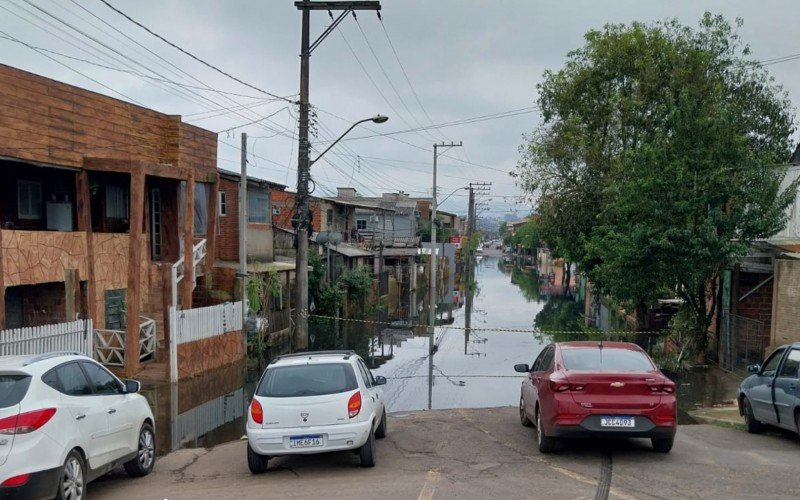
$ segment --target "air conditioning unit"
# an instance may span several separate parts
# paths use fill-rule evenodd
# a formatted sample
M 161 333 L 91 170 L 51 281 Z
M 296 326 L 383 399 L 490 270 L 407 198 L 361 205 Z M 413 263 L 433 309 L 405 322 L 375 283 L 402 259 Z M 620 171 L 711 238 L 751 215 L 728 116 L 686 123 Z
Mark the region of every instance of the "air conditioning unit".
M 273 215 L 280 215 L 281 211 L 281 209 L 280 207 L 276 207 L 274 206 L 272 211 Z
M 372 215 L 374 216 L 370 216 L 370 221 L 374 222 L 378 222 L 379 221 L 379 217 L 376 215 Z

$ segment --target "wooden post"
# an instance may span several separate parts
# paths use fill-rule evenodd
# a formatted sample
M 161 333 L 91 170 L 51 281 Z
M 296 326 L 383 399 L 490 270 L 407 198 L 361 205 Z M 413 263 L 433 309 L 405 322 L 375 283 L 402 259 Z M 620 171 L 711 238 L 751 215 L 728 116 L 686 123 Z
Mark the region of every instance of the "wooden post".
M 88 176 L 88 171 L 82 169 L 78 174 L 76 179 L 77 207 L 77 213 L 78 231 L 85 233 L 86 237 L 87 259 L 87 314 L 95 324 L 99 324 L 96 310 L 97 306 L 97 300 L 95 288 L 95 265 L 93 249 L 93 233 L 91 220 L 89 183 Z
M 194 196 L 195 186 L 194 173 L 190 172 L 186 185 L 186 205 L 184 223 L 184 276 L 181 284 L 183 291 L 181 299 L 181 304 L 183 309 L 190 309 L 192 306 L 192 296 L 194 276 L 193 252 L 194 240 Z
M 4 251 L 2 245 L 3 231 L 4 230 L 0 229 L 0 330 L 5 329 L 6 322 L 5 313 L 5 287 L 4 278 L 3 257 Z
M 140 299 L 141 294 L 140 283 L 140 275 L 142 271 L 142 253 L 143 235 L 142 230 L 144 206 L 144 195 L 145 175 L 142 169 L 131 173 L 130 210 L 128 276 L 126 299 L 127 306 L 126 315 L 125 360 L 125 377 L 134 377 L 139 369 L 140 340 L 139 325 Z
M 78 314 L 80 311 L 80 279 L 78 269 L 65 269 L 65 278 L 64 282 L 65 286 L 65 319 L 69 322 L 76 321 Z
M 217 227 L 218 213 L 218 206 L 219 178 L 217 175 L 214 182 L 211 186 L 208 205 L 207 228 L 207 233 L 206 237 L 207 241 L 206 248 L 207 248 L 206 261 L 204 268 L 206 277 L 205 280 L 205 285 L 208 290 L 212 287 L 213 269 L 215 258 Z

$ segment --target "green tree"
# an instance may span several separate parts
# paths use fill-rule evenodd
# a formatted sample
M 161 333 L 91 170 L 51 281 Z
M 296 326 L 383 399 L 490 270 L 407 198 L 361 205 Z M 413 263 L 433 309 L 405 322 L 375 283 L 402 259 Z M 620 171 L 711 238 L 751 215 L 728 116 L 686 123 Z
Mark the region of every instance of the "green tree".
M 587 33 L 585 46 L 569 53 L 564 69 L 545 72 L 543 83 L 538 86 L 543 123 L 524 146 L 516 174 L 520 185 L 538 197 L 544 239 L 588 273 L 596 288 L 642 314 L 653 300 L 673 292 L 683 299 L 692 348 L 704 351 L 717 297 L 716 277 L 731 260 L 746 253 L 750 241 L 776 233 L 786 224 L 785 209 L 792 201 L 798 185 L 779 191 L 789 153 L 794 118 L 787 95 L 750 56 L 737 31 L 723 17 L 706 14 L 695 29 L 673 20 L 651 24 L 611 25 Z

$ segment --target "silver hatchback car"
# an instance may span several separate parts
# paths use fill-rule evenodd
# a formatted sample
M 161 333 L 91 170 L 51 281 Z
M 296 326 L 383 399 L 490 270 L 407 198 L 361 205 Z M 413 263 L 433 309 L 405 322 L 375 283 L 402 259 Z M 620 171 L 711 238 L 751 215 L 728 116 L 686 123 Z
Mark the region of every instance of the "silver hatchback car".
M 742 382 L 739 389 L 738 400 L 740 413 L 744 418 L 748 432 L 756 433 L 761 431 L 764 423 L 796 432 L 800 432 L 800 342 L 781 346 L 773 351 L 763 364 L 748 366 L 748 372 L 753 373 Z

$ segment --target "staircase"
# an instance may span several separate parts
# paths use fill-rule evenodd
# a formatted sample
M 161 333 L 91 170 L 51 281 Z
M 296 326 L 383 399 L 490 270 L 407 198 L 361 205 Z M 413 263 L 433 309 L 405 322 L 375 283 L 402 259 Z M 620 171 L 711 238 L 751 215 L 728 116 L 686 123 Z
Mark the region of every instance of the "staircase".
M 182 257 L 172 265 L 172 303 L 173 307 L 178 308 L 178 286 L 185 276 L 185 272 L 184 257 Z M 193 283 L 191 289 L 194 290 L 196 286 L 199 266 L 205 259 L 207 252 L 207 239 L 201 239 L 193 246 Z

